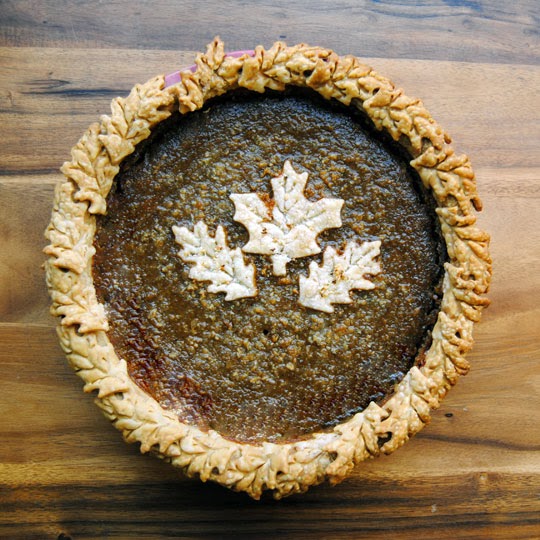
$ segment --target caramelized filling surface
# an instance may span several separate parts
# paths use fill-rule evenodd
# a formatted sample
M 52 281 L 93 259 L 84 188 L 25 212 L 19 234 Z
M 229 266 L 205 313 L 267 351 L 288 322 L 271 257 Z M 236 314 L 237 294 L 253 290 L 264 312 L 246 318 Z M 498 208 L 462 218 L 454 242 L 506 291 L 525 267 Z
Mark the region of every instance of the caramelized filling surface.
M 290 441 L 333 426 L 365 408 L 372 399 L 381 403 L 424 350 L 437 312 L 444 250 L 432 204 L 407 164 L 379 135 L 371 133 L 349 110 L 303 94 L 237 95 L 211 103 L 201 111 L 173 118 L 124 164 L 109 195 L 107 215 L 98 219 L 93 272 L 98 298 L 106 307 L 110 325 L 109 336 L 119 356 L 127 361 L 130 375 L 138 385 L 185 422 L 216 431 L 229 438 L 245 442 Z M 324 197 L 343 198 L 342 227 L 323 231 L 317 240 L 323 251 L 328 244 L 340 250 L 347 241 L 381 240 L 381 273 L 372 278 L 375 290 L 351 291 L 352 304 L 336 304 L 334 314 L 303 308 L 298 302 L 298 276 L 307 274 L 310 261 L 322 262 L 322 254 L 290 261 L 286 277 L 275 277 L 268 256 L 246 254 L 256 267 L 259 295 L 227 302 L 222 294 L 208 293 L 206 283 L 189 279 L 190 265 L 181 261 L 171 228 L 174 224 L 190 228 L 203 219 L 213 236 L 218 225 L 226 227 L 230 246 L 241 246 L 249 240 L 246 229 L 232 219 L 235 212 L 230 193 L 272 193 L 270 179 L 279 175 L 287 158 L 298 172 L 309 172 L 306 197 L 314 201 Z

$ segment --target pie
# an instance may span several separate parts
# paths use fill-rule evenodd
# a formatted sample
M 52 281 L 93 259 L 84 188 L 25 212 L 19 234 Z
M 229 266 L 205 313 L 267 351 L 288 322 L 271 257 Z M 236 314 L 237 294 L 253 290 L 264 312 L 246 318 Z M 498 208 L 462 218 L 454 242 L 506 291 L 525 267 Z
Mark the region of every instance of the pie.
M 267 489 L 277 498 L 304 491 L 326 479 L 335 484 L 345 478 L 359 461 L 396 450 L 429 421 L 431 412 L 469 366 L 464 356 L 472 347 L 472 326 L 480 317 L 491 276 L 488 235 L 475 226 L 475 211 L 482 209 L 468 157 L 454 154 L 450 139 L 417 99 L 412 99 L 353 56 L 340 56 L 324 48 L 276 43 L 269 49 L 228 55 L 217 37 L 191 68 L 171 77 L 158 76 L 112 102 L 112 113 L 91 126 L 72 150 L 72 159 L 62 167 L 65 178 L 57 187 L 48 237 L 46 272 L 61 344 L 88 392 L 97 391 L 97 404 L 129 442 L 140 442 L 141 451 L 154 453 L 187 473 L 260 498 Z

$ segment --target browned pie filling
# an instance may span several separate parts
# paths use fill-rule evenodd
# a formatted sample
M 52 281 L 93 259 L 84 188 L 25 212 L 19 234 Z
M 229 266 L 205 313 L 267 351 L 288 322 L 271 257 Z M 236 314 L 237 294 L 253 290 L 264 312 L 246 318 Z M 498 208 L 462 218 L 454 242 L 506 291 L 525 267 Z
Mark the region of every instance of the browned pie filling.
M 436 316 L 445 250 L 431 201 L 407 162 L 381 135 L 372 133 L 357 114 L 310 95 L 289 92 L 262 96 L 238 94 L 208 104 L 204 110 L 171 119 L 125 163 L 108 198 L 108 214 L 98 220 L 93 274 L 99 300 L 106 306 L 110 327 L 109 336 L 119 356 L 125 359 L 132 379 L 167 409 L 176 413 L 180 420 L 243 442 L 290 441 L 338 424 L 365 408 L 371 400 L 382 402 L 415 361 L 420 361 Z M 190 266 L 181 260 L 171 227 L 175 225 L 191 228 L 202 219 L 213 233 L 219 224 L 226 228 L 230 245 L 243 246 L 249 238 L 245 227 L 232 219 L 235 211 L 230 193 L 271 193 L 270 180 L 280 174 L 285 160 L 290 160 L 297 171 L 310 173 L 305 196 L 313 200 L 328 197 L 344 199 L 341 228 L 327 229 L 317 239 L 322 249 L 329 245 L 341 248 L 348 241 L 381 240 L 381 273 L 373 277 L 374 290 L 352 291 L 353 304 L 337 304 L 333 314 L 302 307 L 298 302 L 298 275 L 307 275 L 310 261 L 322 261 L 322 254 L 290 261 L 286 277 L 274 277 L 268 256 L 246 255 L 256 266 L 259 296 L 226 302 L 223 294 L 209 294 L 205 283 L 188 278 Z

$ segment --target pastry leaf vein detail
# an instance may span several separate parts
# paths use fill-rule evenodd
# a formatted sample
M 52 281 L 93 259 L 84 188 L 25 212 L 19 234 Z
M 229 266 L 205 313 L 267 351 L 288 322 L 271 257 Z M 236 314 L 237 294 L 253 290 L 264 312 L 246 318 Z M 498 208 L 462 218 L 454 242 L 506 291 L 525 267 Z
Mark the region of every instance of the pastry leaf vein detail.
M 369 280 L 367 276 L 379 274 L 381 270 L 379 262 L 375 260 L 380 254 L 380 241 L 358 243 L 354 242 L 347 243 L 343 253 L 339 253 L 332 247 L 327 247 L 324 252 L 322 266 L 313 261 L 309 267 L 309 277 L 300 276 L 299 281 L 300 290 L 299 297 L 299 303 L 306 307 L 330 313 L 334 311 L 332 304 L 336 303 L 345 304 L 351 303 L 350 291 L 354 289 L 359 290 L 370 290 L 375 288 L 375 284 Z
M 183 261 L 192 264 L 189 274 L 190 278 L 200 281 L 211 281 L 207 291 L 213 293 L 226 292 L 225 300 L 230 301 L 246 297 L 257 296 L 257 290 L 255 276 L 255 268 L 253 264 L 247 264 L 239 247 L 232 249 L 228 246 L 225 230 L 222 226 L 218 226 L 214 237 L 210 236 L 207 225 L 200 220 L 191 232 L 187 227 L 172 227 L 176 242 L 181 246 L 178 254 Z
M 249 242 L 243 246 L 242 250 L 247 253 L 270 255 L 273 263 L 273 273 L 277 276 L 286 275 L 286 265 L 290 260 L 320 253 L 321 249 L 317 242 L 317 235 L 325 229 L 341 227 L 342 224 L 340 214 L 344 201 L 340 199 L 324 198 L 312 203 L 303 195 L 309 173 L 296 173 L 290 162 L 286 160 L 282 174 L 271 180 L 274 199 L 266 199 L 255 193 L 241 194 L 232 194 L 230 197 L 236 208 L 234 219 L 244 225 L 249 233 Z

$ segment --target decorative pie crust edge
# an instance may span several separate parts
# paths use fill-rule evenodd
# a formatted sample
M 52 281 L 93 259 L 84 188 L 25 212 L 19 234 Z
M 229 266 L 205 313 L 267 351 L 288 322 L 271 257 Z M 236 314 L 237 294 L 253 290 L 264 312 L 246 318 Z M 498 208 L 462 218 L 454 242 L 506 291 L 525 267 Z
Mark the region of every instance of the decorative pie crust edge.
M 491 274 L 488 234 L 476 227 L 474 211 L 482 209 L 468 156 L 454 154 L 449 137 L 417 99 L 406 97 L 400 89 L 352 56 L 340 56 L 327 49 L 302 44 L 290 47 L 278 41 L 268 50 L 257 46 L 254 56 L 226 57 L 223 44 L 217 37 L 196 60 L 196 72 L 181 72 L 181 82 L 166 88 L 163 75 L 134 87 L 128 97 L 112 100 L 112 113 L 90 127 L 71 151 L 72 159 L 61 167 L 66 179 L 56 187 L 54 207 L 46 235 L 51 244 L 46 247 L 46 277 L 52 300 L 51 313 L 61 318 L 58 330 L 61 345 L 72 367 L 85 382 L 85 392 L 97 391 L 96 403 L 129 442 L 140 442 L 141 452 L 152 452 L 190 475 L 210 480 L 258 499 L 265 489 L 273 490 L 276 499 L 305 490 L 327 479 L 334 485 L 344 479 L 359 461 L 396 450 L 430 420 L 430 410 L 437 408 L 445 394 L 470 367 L 464 355 L 472 348 L 472 328 L 489 302 L 483 295 L 488 291 Z M 440 310 L 428 351 L 406 375 L 383 405 L 373 404 L 329 432 L 314 433 L 308 440 L 286 443 L 243 444 L 229 440 L 212 430 L 207 432 L 181 422 L 137 386 L 129 376 L 126 362 L 118 357 L 107 336 L 108 324 L 104 307 L 97 301 L 92 275 L 93 240 L 97 215 L 106 213 L 106 198 L 121 163 L 151 133 L 151 129 L 178 109 L 182 114 L 200 109 L 207 100 L 240 86 L 259 93 L 267 89 L 284 90 L 287 84 L 310 88 L 327 98 L 364 110 L 378 130 L 385 130 L 410 152 L 412 165 L 427 188 L 431 189 L 438 205 L 436 210 L 448 251 Z

